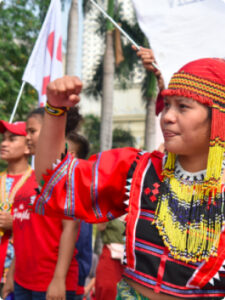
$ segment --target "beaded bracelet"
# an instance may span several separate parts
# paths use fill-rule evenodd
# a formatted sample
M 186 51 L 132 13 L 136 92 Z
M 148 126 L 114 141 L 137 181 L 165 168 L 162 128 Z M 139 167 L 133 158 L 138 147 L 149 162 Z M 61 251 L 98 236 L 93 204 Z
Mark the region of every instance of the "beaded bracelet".
M 67 113 L 68 108 L 66 107 L 55 107 L 51 105 L 47 102 L 46 101 L 45 110 L 48 114 L 49 114 L 53 116 L 61 116 L 65 114 L 66 111 Z

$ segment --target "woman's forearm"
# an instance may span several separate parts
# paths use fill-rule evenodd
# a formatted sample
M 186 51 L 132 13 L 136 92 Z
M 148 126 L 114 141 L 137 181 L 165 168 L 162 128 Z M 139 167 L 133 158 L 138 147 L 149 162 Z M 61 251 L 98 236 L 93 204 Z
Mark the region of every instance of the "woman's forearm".
M 37 179 L 39 182 L 42 178 L 42 175 L 46 170 L 51 168 L 52 164 L 56 162 L 56 159 L 59 159 L 61 154 L 64 150 L 65 144 L 65 133 L 66 117 L 66 113 L 59 116 L 50 114 L 48 109 L 44 116 L 44 120 L 36 150 L 35 169 Z M 47 100 L 50 105 L 51 106 L 57 109 L 62 110 L 61 108 L 71 107 L 75 105 L 79 102 L 79 94 L 82 88 L 82 84 L 78 77 L 71 76 L 64 76 L 64 77 L 57 79 L 49 84 L 47 87 Z
M 66 114 L 60 117 L 56 117 L 49 115 L 45 112 L 44 120 L 37 146 L 37 149 L 35 157 L 35 171 L 38 182 L 42 179 L 42 174 L 45 173 L 46 169 L 51 169 L 53 163 L 55 163 L 57 159 L 60 159 L 61 154 L 64 150 L 65 144 L 65 132 Z

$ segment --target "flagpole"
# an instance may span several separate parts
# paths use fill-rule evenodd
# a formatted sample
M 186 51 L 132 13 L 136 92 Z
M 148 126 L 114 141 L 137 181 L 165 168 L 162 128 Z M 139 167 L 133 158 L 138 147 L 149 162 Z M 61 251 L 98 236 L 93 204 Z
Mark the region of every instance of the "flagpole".
M 82 9 L 83 4 L 83 0 L 78 0 L 78 34 L 77 39 L 78 47 L 77 51 L 76 64 L 75 75 L 79 77 L 81 80 L 82 74 L 82 60 L 83 42 L 83 7 Z
M 26 83 L 27 82 L 23 81 L 18 95 L 16 101 L 16 102 L 14 106 L 13 111 L 10 118 L 9 123 L 12 123 L 13 120 L 18 106 L 19 102 L 23 92 L 24 87 Z
M 110 20 L 115 27 L 132 43 L 138 50 L 140 50 L 140 46 L 123 30 L 115 21 L 115 20 L 108 15 L 101 6 L 98 5 L 94 0 L 90 0 L 95 7 L 102 12 L 103 15 Z M 153 61 L 152 64 L 158 71 L 159 69 L 159 68 Z

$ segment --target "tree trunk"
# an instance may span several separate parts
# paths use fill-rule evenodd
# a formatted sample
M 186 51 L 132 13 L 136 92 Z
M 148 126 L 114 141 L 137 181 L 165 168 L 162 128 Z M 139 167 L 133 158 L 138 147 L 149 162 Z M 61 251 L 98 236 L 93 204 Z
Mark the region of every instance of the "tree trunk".
M 112 130 L 113 108 L 113 103 L 114 81 L 114 58 L 113 35 L 113 31 L 109 30 L 106 34 L 106 47 L 103 66 L 104 70 L 103 83 L 103 93 L 101 109 L 101 119 L 100 142 L 100 147 L 101 151 L 107 150 L 112 147 Z
M 145 130 L 145 150 L 149 151 L 147 152 L 153 152 L 151 151 L 155 150 L 156 129 L 155 120 L 155 99 L 151 98 L 148 98 L 146 104 L 146 111 Z
M 67 43 L 67 47 L 66 68 L 66 74 L 69 75 L 74 75 L 75 73 L 77 55 L 78 43 L 78 16 L 78 0 L 72 0 L 70 9 L 69 14 L 68 26 Z

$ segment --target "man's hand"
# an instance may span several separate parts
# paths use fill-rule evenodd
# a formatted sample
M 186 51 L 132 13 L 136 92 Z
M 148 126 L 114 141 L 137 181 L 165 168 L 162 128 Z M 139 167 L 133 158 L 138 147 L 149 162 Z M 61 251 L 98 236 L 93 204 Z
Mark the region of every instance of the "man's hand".
M 138 52 L 137 53 L 137 56 L 141 58 L 142 62 L 143 65 L 146 70 L 154 73 L 156 77 L 158 82 L 158 86 L 160 91 L 164 89 L 164 81 L 161 73 L 160 70 L 156 69 L 153 64 L 156 64 L 156 61 L 152 50 L 150 49 L 141 47 L 140 50 L 137 51 L 137 50 L 135 46 L 132 46 L 133 49 Z
M 12 228 L 13 218 L 10 212 L 0 211 L 0 228 L 4 230 L 11 230 Z
M 9 281 L 7 278 L 6 282 L 3 287 L 2 292 L 2 298 L 5 299 L 6 299 L 7 296 L 14 291 L 14 284 L 13 280 Z
M 4 285 L 2 291 L 2 298 L 5 299 L 8 295 L 14 291 L 14 281 L 13 274 L 12 272 L 8 272 L 5 284 Z
M 155 67 L 153 65 L 154 62 L 156 65 L 156 61 L 152 50 L 147 48 L 140 47 L 140 51 L 139 49 L 138 52 L 135 46 L 132 46 L 133 49 L 137 51 L 137 56 L 141 58 L 143 66 L 144 66 L 146 70 L 150 71 L 155 73 L 156 71 Z
M 66 300 L 66 290 L 65 281 L 63 278 L 59 278 L 53 277 L 53 278 L 51 282 L 48 287 L 46 295 L 46 300 Z
M 57 79 L 54 81 L 48 84 L 47 89 L 47 100 L 49 104 L 55 107 L 72 107 L 78 103 L 80 99 L 79 100 L 79 95 L 82 89 L 82 83 L 78 77 L 72 76 L 64 76 L 64 77 Z

